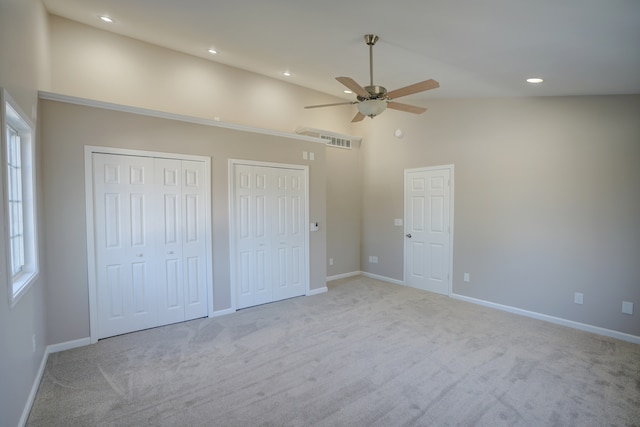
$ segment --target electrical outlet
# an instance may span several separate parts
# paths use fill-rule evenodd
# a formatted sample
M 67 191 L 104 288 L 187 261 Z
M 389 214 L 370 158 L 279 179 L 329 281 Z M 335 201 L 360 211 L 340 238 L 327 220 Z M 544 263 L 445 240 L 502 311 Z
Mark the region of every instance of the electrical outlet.
M 378 262 L 378 257 L 376 256 L 369 256 L 369 262 L 375 264 L 379 263 Z
M 623 301 L 622 304 L 622 313 L 632 315 L 633 313 L 633 302 Z
M 470 274 L 468 273 L 464 273 L 464 277 L 463 278 L 464 282 L 470 282 Z
M 333 258 L 329 258 L 329 265 L 332 266 L 333 266 L 334 262 Z
M 583 305 L 583 298 L 584 297 L 583 293 L 579 293 L 577 291 L 574 295 L 574 300 L 575 304 Z

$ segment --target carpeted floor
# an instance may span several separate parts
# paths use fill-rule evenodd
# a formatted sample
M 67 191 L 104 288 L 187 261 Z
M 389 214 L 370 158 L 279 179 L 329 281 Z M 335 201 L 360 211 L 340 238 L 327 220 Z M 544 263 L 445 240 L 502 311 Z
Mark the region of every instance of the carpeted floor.
M 450 299 L 446 297 L 360 277 L 331 282 L 328 294 L 297 298 L 243 310 L 229 316 L 191 321 L 102 340 L 97 344 L 50 355 L 27 426 L 511 426 L 640 426 L 640 346 Z

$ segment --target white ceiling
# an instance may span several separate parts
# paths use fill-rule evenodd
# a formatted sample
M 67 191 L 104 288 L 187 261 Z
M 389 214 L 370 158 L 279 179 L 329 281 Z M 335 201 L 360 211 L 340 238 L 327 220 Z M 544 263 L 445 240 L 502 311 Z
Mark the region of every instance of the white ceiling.
M 627 94 L 640 93 L 640 0 L 249 0 L 42 0 L 50 13 L 155 44 L 350 99 L 335 76 L 350 76 L 364 86 L 369 84 L 368 48 L 363 39 L 364 34 L 375 33 L 381 38 L 374 48 L 374 83 L 391 90 L 430 78 L 440 81 L 441 88 L 404 99 L 577 95 Z M 526 83 L 525 78 L 544 77 L 544 84 L 536 86 Z M 104 13 L 117 21 L 107 25 L 97 18 Z M 213 46 L 220 52 L 214 57 L 206 52 Z M 289 69 L 294 75 L 286 78 L 280 73 Z

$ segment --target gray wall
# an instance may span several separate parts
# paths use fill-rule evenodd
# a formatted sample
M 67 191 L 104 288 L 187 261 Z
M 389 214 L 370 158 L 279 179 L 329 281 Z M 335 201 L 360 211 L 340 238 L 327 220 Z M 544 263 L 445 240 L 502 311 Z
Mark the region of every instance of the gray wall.
M 289 132 L 301 126 L 351 135 L 351 119 L 355 111 L 355 107 L 345 107 L 305 110 L 302 106 L 343 101 L 337 98 L 298 86 L 291 83 L 232 68 L 212 61 L 187 55 L 84 25 L 56 16 L 51 16 L 52 71 L 52 91 L 62 94 L 210 119 L 217 117 L 225 122 Z M 334 258 L 334 266 L 328 267 L 330 275 L 359 271 L 360 218 L 359 145 L 351 150 L 331 148 L 327 152 L 327 224 L 321 224 L 327 233 L 328 256 Z
M 366 123 L 355 131 L 364 135 L 362 150 L 363 215 L 362 270 L 399 280 L 403 279 L 403 229 L 393 226 L 393 218 L 403 217 L 403 171 L 407 168 L 448 164 L 455 164 L 455 204 L 453 266 L 453 293 L 640 336 L 640 96 L 558 97 L 525 99 L 435 100 L 428 102 L 429 111 L 419 118 L 390 111 Z M 635 315 L 621 314 L 622 300 L 635 302 Z M 573 304 L 574 292 L 584 293 L 584 305 Z M 378 255 L 380 264 L 368 264 L 368 255 Z M 394 138 L 395 128 L 404 129 L 404 139 Z M 471 283 L 463 282 L 463 272 L 470 273 Z
M 84 146 L 89 145 L 207 156 L 212 157 L 212 211 L 214 309 L 218 311 L 231 307 L 230 282 L 228 180 L 228 162 L 229 158 L 304 165 L 309 165 L 310 218 L 326 225 L 326 160 L 324 144 L 280 137 L 187 123 L 52 101 L 41 100 L 41 122 L 43 157 L 47 159 L 42 168 L 44 191 L 45 218 L 48 290 L 48 331 L 51 342 L 63 342 L 88 337 L 89 331 L 84 174 Z M 326 231 L 322 225 L 319 232 L 310 233 L 310 289 L 326 287 Z M 314 152 L 315 160 L 302 160 L 303 151 Z
M 9 293 L 7 276 L 4 227 L 0 227 L 0 298 L 0 426 L 16 426 L 19 421 L 42 359 L 47 341 L 45 329 L 45 292 L 46 274 L 42 271 L 37 281 L 12 309 L 9 304 Z M 27 116 L 35 122 L 37 110 L 37 88 L 47 89 L 49 84 L 48 39 L 47 15 L 39 0 L 0 0 L 0 86 L 5 88 Z M 39 240 L 44 241 L 41 224 L 42 209 L 39 209 Z M 36 134 L 36 163 L 40 162 L 39 143 Z M 42 200 L 39 178 L 36 183 L 39 204 Z M 36 351 L 32 350 L 32 335 L 36 336 Z M 0 209 L 0 221 L 4 223 L 4 209 Z M 41 262 L 45 254 L 41 252 L 40 256 Z

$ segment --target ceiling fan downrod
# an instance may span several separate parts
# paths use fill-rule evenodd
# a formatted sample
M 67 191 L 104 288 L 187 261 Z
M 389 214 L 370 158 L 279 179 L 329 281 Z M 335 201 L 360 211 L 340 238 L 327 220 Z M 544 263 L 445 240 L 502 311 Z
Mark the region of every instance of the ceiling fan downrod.
M 373 86 L 373 47 L 379 39 L 378 35 L 368 34 L 364 36 L 366 44 L 369 46 L 370 60 L 370 86 Z

